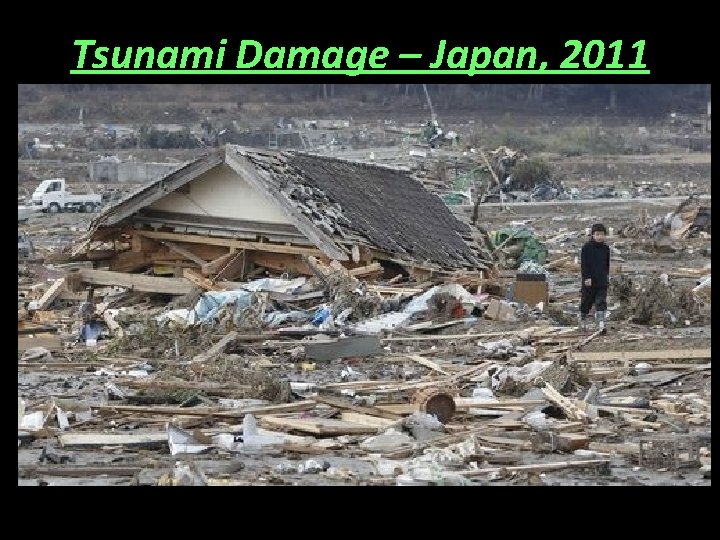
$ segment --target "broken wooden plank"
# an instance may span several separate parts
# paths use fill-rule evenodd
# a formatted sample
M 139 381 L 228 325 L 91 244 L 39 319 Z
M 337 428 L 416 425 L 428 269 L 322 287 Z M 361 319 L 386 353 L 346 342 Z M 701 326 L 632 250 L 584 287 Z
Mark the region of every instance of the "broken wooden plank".
M 373 434 L 377 432 L 377 427 L 351 423 L 340 420 L 321 418 L 292 418 L 272 416 L 265 416 L 259 419 L 260 424 L 281 428 L 314 434 L 315 435 L 330 435 Z
M 591 341 L 605 332 L 605 329 L 600 329 L 602 330 L 598 330 L 577 344 L 576 349 L 579 350 L 586 345 Z
M 362 357 L 378 355 L 383 353 L 378 337 L 371 335 L 359 335 L 323 341 L 308 341 L 303 343 L 306 357 L 320 361 L 330 361 L 338 358 L 355 357 Z
M 341 419 L 344 421 L 360 425 L 365 425 L 376 428 L 379 430 L 383 430 L 395 424 L 398 421 L 378 417 L 351 411 L 345 411 L 341 413 Z
M 92 285 L 113 286 L 124 287 L 135 291 L 176 295 L 184 295 L 189 293 L 193 289 L 192 284 L 182 278 L 157 277 L 104 270 L 84 269 L 72 272 L 78 274 L 80 282 Z
M 195 263 L 201 267 L 207 263 L 206 261 L 194 253 L 183 247 L 173 242 L 160 240 L 161 244 L 178 253 L 187 259 Z
M 141 467 L 116 466 L 68 466 L 64 465 L 56 466 L 46 466 L 42 467 L 18 465 L 18 476 L 42 476 L 65 477 L 94 477 L 98 476 L 121 477 L 132 477 L 139 473 L 142 469 Z
M 415 404 L 409 403 L 401 403 L 397 404 L 389 404 L 377 405 L 376 408 L 396 414 L 405 416 L 419 410 L 419 406 Z
M 216 292 L 223 291 L 224 287 L 215 284 L 211 281 L 204 277 L 194 270 L 186 267 L 183 271 L 183 275 L 185 279 L 194 284 L 207 291 L 212 291 Z
M 489 337 L 506 337 L 510 335 L 527 335 L 537 330 L 537 327 L 526 328 L 514 331 L 509 331 L 475 334 L 471 333 L 465 334 L 439 335 L 430 335 L 408 336 L 381 338 L 382 343 L 391 342 L 416 341 L 445 340 L 475 339 Z
M 18 338 L 18 350 L 21 351 L 36 347 L 42 347 L 52 351 L 58 351 L 63 349 L 63 342 L 59 336 L 43 336 L 41 337 L 35 337 L 31 338 L 27 337 L 23 338 Z
M 584 412 L 569 399 L 564 397 L 550 385 L 546 383 L 541 390 L 548 399 L 559 407 L 560 407 L 570 420 L 586 421 L 588 415 Z
M 238 252 L 230 252 L 222 255 L 217 258 L 205 263 L 201 267 L 201 272 L 204 276 L 213 275 L 217 273 L 221 269 L 231 260 L 236 256 Z
M 55 334 L 58 332 L 58 328 L 56 326 L 44 325 L 30 326 L 26 326 L 27 323 L 22 323 L 23 327 L 18 327 L 18 335 L 31 335 L 44 334 L 48 333 Z
M 672 359 L 676 360 L 687 359 L 702 359 L 711 358 L 711 348 L 705 349 L 682 349 L 646 351 L 578 352 L 572 352 L 572 359 L 579 362 L 626 361 L 642 361 L 665 360 Z
M 274 244 L 263 242 L 254 242 L 237 240 L 233 239 L 201 235 L 176 233 L 161 231 L 136 231 L 136 234 L 140 234 L 149 238 L 175 241 L 179 242 L 194 243 L 230 247 L 240 249 L 264 251 L 275 253 L 286 253 L 290 254 L 323 256 L 322 252 L 316 248 L 305 247 L 282 244 Z
M 463 471 L 459 473 L 467 477 L 480 476 L 486 474 L 508 472 L 547 472 L 569 468 L 598 468 L 609 467 L 610 460 L 600 459 L 596 460 L 570 461 L 514 466 L 479 469 L 468 471 Z
M 283 452 L 305 454 L 318 455 L 327 454 L 329 450 L 326 448 L 315 446 L 309 444 L 291 443 L 286 442 L 281 445 L 280 448 Z
M 41 311 L 46 310 L 57 297 L 65 283 L 65 278 L 61 278 L 56 280 L 37 302 L 30 302 L 28 306 L 28 310 L 33 311 Z
M 396 420 L 403 417 L 402 415 L 383 409 L 375 407 L 359 406 L 351 404 L 339 399 L 317 396 L 313 396 L 312 400 L 317 402 L 326 404 L 338 409 L 352 411 L 366 415 L 380 417 L 385 419 Z
M 155 446 L 159 444 L 166 444 L 168 440 L 168 436 L 166 431 L 161 432 L 145 433 L 94 433 L 90 432 L 64 433 L 58 435 L 59 444 L 64 447 L 81 446 L 86 447 L 109 446 Z
M 314 275 L 309 265 L 300 256 L 295 254 L 275 253 L 256 251 L 248 251 L 247 256 L 248 262 L 252 262 L 256 266 L 267 268 L 283 273 L 287 272 L 292 274 L 310 276 Z
M 407 357 L 411 360 L 440 373 L 443 375 L 449 376 L 450 374 L 439 366 L 439 365 L 432 361 L 421 356 L 408 354 Z
M 547 400 L 534 400 L 512 399 L 497 401 L 489 401 L 476 398 L 455 398 L 455 402 L 457 410 L 465 410 L 473 408 L 480 408 L 497 409 L 517 407 L 533 407 L 547 404 Z
M 366 276 L 366 275 L 383 271 L 383 268 L 381 264 L 376 262 L 377 263 L 372 263 L 366 266 L 355 268 L 349 270 L 349 274 L 354 277 Z
M 619 443 L 590 442 L 588 446 L 590 450 L 604 453 L 624 455 L 630 456 L 635 455 L 639 455 L 640 447 L 638 443 L 629 442 Z
M 532 450 L 532 444 L 529 440 L 516 439 L 483 435 L 476 435 L 477 439 L 488 444 L 504 447 L 510 447 L 511 449 L 522 450 Z
M 203 362 L 211 360 L 216 356 L 224 352 L 226 347 L 237 338 L 238 332 L 234 331 L 231 331 L 206 351 L 195 356 L 191 362 L 192 363 Z
M 558 449 L 565 452 L 572 452 L 579 449 L 587 449 L 590 441 L 589 435 L 582 433 L 558 433 L 554 435 L 554 442 L 557 448 Z
M 259 416 L 267 414 L 276 414 L 282 412 L 297 412 L 312 409 L 317 405 L 313 400 L 303 400 L 295 403 L 272 405 L 235 409 L 200 407 L 174 407 L 160 406 L 154 407 L 126 405 L 90 405 L 92 409 L 103 411 L 113 411 L 131 413 L 138 413 L 154 415 L 171 416 L 177 415 L 182 416 L 215 416 L 223 418 L 241 418 L 248 414 Z
M 424 289 L 417 288 L 413 288 L 391 287 L 379 285 L 368 284 L 366 287 L 370 291 L 375 292 L 382 295 L 406 295 L 411 296 L 422 293 Z
M 245 270 L 246 262 L 246 250 L 240 250 L 235 252 L 219 270 L 213 278 L 213 283 L 222 280 L 233 279 L 239 276 L 242 278 Z
M 37 362 L 18 362 L 17 366 L 18 368 L 27 367 L 45 370 L 58 369 L 82 369 L 83 371 L 93 367 L 99 368 L 103 366 L 102 362 L 91 363 L 59 362 L 46 362 L 41 361 Z

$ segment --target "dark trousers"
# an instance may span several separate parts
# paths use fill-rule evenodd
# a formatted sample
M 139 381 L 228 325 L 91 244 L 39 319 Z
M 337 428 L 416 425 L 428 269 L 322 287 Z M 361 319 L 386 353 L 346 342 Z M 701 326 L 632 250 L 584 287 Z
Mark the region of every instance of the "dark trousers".
M 607 296 L 607 287 L 598 288 L 600 287 L 590 287 L 582 286 L 581 291 L 580 313 L 583 318 L 588 315 L 593 305 L 595 305 L 596 311 L 607 311 L 607 306 L 606 302 Z

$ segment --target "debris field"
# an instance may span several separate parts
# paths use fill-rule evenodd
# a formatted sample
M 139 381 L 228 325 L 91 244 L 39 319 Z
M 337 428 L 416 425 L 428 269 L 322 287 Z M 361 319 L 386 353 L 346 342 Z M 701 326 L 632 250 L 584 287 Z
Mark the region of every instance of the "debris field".
M 445 206 L 405 171 L 304 153 L 260 151 L 233 146 L 202 157 L 120 199 L 97 216 L 83 214 L 33 215 L 18 229 L 33 242 L 18 251 L 18 484 L 36 485 L 709 485 L 711 452 L 710 199 L 680 198 L 652 203 L 643 198 L 614 200 L 560 198 L 557 184 L 516 184 L 539 204 L 489 197 L 501 191 L 489 184 L 481 205 Z M 608 331 L 578 330 L 579 250 L 594 222 L 608 225 L 611 254 Z M 223 200 L 241 188 L 246 201 L 262 192 L 262 216 L 249 208 L 239 218 Z M 518 153 L 505 148 L 486 154 L 487 167 L 498 158 L 510 164 Z

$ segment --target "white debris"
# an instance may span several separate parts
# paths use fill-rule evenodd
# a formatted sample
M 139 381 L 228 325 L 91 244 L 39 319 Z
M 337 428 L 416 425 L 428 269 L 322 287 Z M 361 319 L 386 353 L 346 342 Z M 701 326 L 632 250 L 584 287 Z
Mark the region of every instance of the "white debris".
M 651 370 L 651 365 L 647 363 L 642 362 L 635 365 L 635 370 L 639 376 L 647 373 Z
M 43 347 L 33 347 L 24 351 L 22 358 L 22 362 L 31 361 L 36 361 L 40 360 L 45 361 L 52 361 L 52 356 L 49 350 Z
M 45 414 L 41 411 L 36 411 L 36 412 L 25 414 L 24 415 L 20 424 L 19 428 L 23 430 L 27 430 L 34 431 L 41 429 L 44 425 L 45 421 Z
M 414 440 L 413 438 L 392 428 L 379 435 L 370 437 L 361 443 L 359 447 L 371 452 L 388 453 L 413 444 Z
M 473 398 L 481 401 L 496 402 L 498 401 L 497 397 L 494 395 L 493 391 L 489 388 L 474 388 L 472 396 Z
M 198 441 L 189 433 L 168 423 L 166 427 L 168 436 L 168 443 L 171 455 L 184 454 L 197 454 L 207 451 L 210 447 L 209 445 L 203 444 Z
M 444 431 L 444 426 L 435 416 L 418 411 L 417 411 L 405 419 L 404 423 L 407 427 L 413 425 L 420 426 L 433 431 Z
M 523 419 L 524 421 L 534 429 L 541 431 L 549 429 L 551 425 L 546 415 L 540 411 L 534 411 L 527 414 Z

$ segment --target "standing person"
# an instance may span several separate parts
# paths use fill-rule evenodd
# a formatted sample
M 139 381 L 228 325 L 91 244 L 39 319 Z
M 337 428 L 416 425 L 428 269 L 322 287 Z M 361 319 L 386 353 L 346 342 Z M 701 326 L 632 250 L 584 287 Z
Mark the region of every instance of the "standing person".
M 607 231 L 603 224 L 594 224 L 591 229 L 591 239 L 584 244 L 581 250 L 580 261 L 582 285 L 581 290 L 580 317 L 580 328 L 585 330 L 587 317 L 593 305 L 595 306 L 595 316 L 598 323 L 598 329 L 605 332 L 605 317 L 607 306 L 606 302 L 610 262 L 610 249 L 605 243 Z

